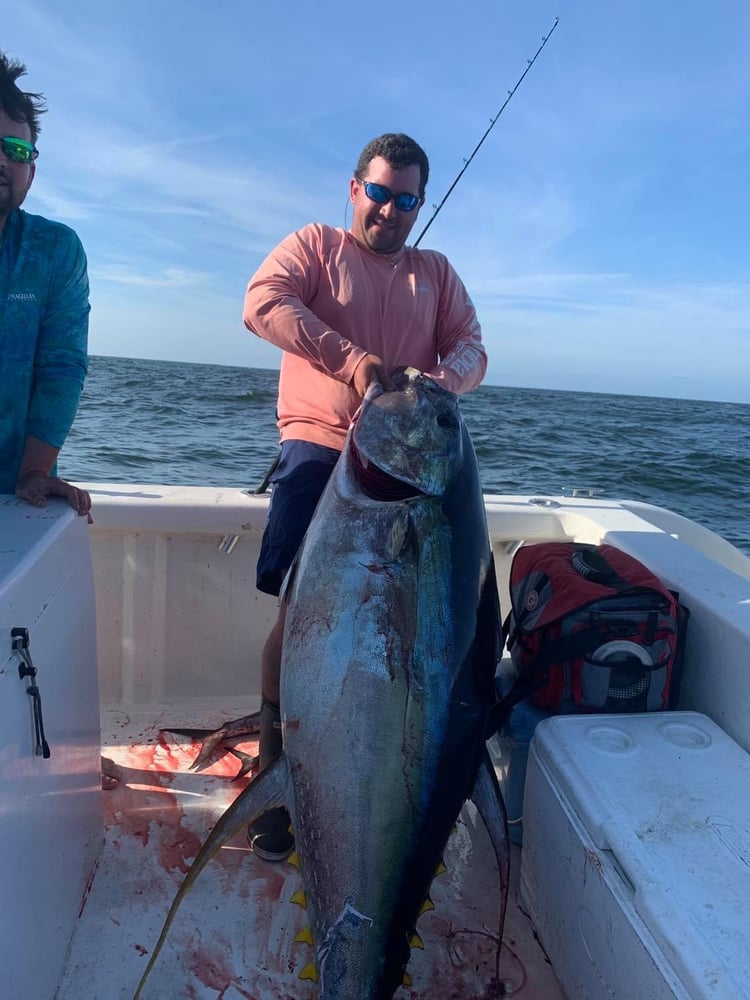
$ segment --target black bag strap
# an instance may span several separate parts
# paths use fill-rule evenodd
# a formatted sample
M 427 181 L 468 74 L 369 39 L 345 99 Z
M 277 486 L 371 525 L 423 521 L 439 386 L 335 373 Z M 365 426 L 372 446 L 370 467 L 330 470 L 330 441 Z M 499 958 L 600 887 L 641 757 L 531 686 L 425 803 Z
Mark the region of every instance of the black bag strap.
M 506 722 L 513 708 L 521 701 L 528 697 L 548 681 L 551 666 L 557 662 L 569 661 L 592 652 L 602 643 L 601 632 L 586 630 L 572 635 L 547 641 L 535 656 L 531 659 L 506 695 L 497 701 L 490 711 L 488 737 L 498 732 Z
M 524 674 L 536 677 L 542 676 L 545 680 L 553 663 L 568 662 L 590 653 L 603 643 L 602 632 L 595 630 L 586 629 L 571 635 L 548 640 L 544 644 L 524 668 Z
M 502 638 L 503 646 L 509 643 L 511 644 L 515 641 L 513 637 L 510 636 L 511 627 L 512 613 L 509 613 L 506 617 L 502 624 Z
M 675 591 L 670 591 L 676 603 L 677 637 L 669 696 L 668 709 L 675 709 L 679 701 L 685 652 L 687 627 L 690 616 L 690 610 L 679 601 L 679 593 Z
M 520 702 L 529 696 L 545 682 L 545 677 L 525 681 L 523 684 L 519 678 L 508 693 L 502 698 L 497 700 L 492 706 L 488 714 L 487 727 L 485 740 L 489 739 L 500 731 L 506 723 L 513 709 Z
M 583 577 L 594 582 L 620 592 L 634 589 L 633 585 L 620 577 L 603 555 L 597 546 L 590 544 L 582 544 L 577 546 L 571 557 L 571 563 L 574 569 Z

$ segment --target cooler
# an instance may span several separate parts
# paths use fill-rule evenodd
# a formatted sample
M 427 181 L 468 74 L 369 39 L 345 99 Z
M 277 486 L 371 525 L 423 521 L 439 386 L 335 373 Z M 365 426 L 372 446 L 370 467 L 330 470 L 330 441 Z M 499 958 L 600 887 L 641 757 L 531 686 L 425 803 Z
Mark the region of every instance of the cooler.
M 94 593 L 86 519 L 77 517 L 64 502 L 55 500 L 41 510 L 4 495 L 0 500 L 0 881 L 3 890 L 0 914 L 0 963 L 3 996 L 35 1000 L 50 1000 L 55 994 L 70 940 L 103 839 L 100 779 L 100 740 Z
M 690 711 L 623 716 L 557 716 L 538 724 L 528 753 L 520 895 L 565 992 L 570 999 L 661 1000 L 739 1000 L 750 995 L 750 756 L 707 717 Z

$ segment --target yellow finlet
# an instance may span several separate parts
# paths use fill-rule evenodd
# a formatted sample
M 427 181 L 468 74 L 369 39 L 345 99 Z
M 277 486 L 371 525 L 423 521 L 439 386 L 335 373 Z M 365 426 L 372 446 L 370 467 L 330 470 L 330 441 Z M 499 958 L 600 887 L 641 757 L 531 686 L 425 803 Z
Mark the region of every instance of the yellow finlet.
M 310 963 L 304 967 L 298 978 L 304 980 L 310 980 L 316 983 L 318 982 L 318 976 L 316 966 L 312 963 Z
M 409 947 L 412 949 L 424 949 L 424 941 L 416 930 L 414 930 L 411 935 L 409 939 Z
M 404 972 L 402 981 L 402 985 L 409 988 L 412 984 L 412 980 L 408 972 Z
M 444 873 L 449 870 L 442 859 L 441 860 L 436 868 L 435 873 L 436 876 Z
M 287 859 L 288 864 L 292 865 L 298 869 L 300 868 L 300 864 L 298 855 L 296 851 L 293 851 L 291 855 Z
M 436 909 L 432 901 L 428 895 L 423 903 L 420 909 L 419 913 L 420 915 L 428 911 Z
M 307 901 L 305 891 L 299 888 L 291 897 L 291 902 L 299 905 L 306 909 L 307 906 Z
M 305 926 L 302 930 L 298 932 L 294 939 L 296 942 L 300 942 L 308 944 L 312 946 L 313 944 L 313 940 L 311 930 L 309 926 Z

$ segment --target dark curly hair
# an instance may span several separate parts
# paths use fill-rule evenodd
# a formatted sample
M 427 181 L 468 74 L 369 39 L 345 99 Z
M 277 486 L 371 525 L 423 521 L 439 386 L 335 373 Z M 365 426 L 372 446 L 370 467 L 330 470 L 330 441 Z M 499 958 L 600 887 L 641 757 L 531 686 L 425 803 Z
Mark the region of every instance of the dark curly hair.
M 427 155 L 415 140 L 402 133 L 387 133 L 371 140 L 364 148 L 361 153 L 355 169 L 354 175 L 358 181 L 362 181 L 372 159 L 379 156 L 386 160 L 393 169 L 401 169 L 416 164 L 420 169 L 420 197 L 424 197 L 429 174 L 429 163 Z
M 30 129 L 32 142 L 36 143 L 40 130 L 39 116 L 46 111 L 45 100 L 41 94 L 22 91 L 15 82 L 26 73 L 26 66 L 21 62 L 11 59 L 4 53 L 0 51 L 0 106 L 11 119 L 20 123 L 27 123 Z

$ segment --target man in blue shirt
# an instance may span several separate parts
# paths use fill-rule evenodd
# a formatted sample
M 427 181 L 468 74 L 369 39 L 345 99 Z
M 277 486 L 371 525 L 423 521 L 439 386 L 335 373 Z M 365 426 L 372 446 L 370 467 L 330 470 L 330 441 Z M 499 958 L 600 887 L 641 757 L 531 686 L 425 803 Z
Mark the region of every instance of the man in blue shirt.
M 74 419 L 87 369 L 87 342 L 89 309 L 87 263 L 79 238 L 69 227 L 23 211 L 21 207 L 34 178 L 40 115 L 45 109 L 42 95 L 22 92 L 15 81 L 26 72 L 25 66 L 0 53 L 0 494 L 11 493 L 39 507 L 45 506 L 47 496 L 63 496 L 80 515 L 90 516 L 90 494 L 56 476 L 56 459 Z

